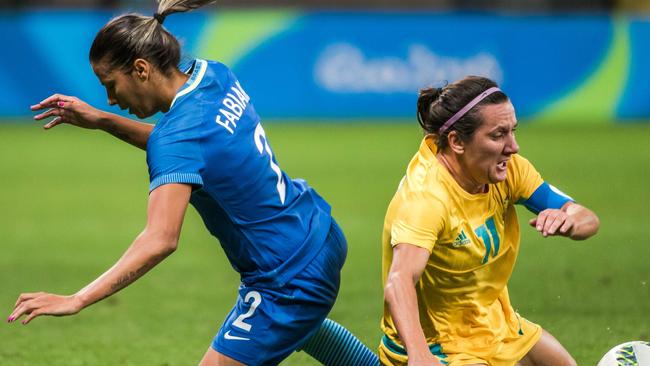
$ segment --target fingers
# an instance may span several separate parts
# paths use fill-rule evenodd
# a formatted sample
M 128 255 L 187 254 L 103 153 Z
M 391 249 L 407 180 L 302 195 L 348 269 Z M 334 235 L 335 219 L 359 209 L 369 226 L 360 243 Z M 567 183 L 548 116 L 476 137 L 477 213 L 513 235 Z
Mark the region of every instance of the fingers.
M 559 227 L 564 223 L 566 219 L 566 215 L 555 215 L 550 219 L 552 220 L 547 220 L 547 226 L 545 232 L 543 232 L 543 236 L 555 235 Z
M 532 226 L 545 237 L 560 234 L 565 235 L 570 230 L 573 225 L 573 222 L 569 216 L 563 211 L 556 209 L 548 209 L 541 212 L 538 217 L 529 221 Z
M 33 300 L 28 300 L 30 301 L 21 302 L 13 311 L 10 315 L 6 321 L 10 323 L 15 321 L 19 319 L 22 315 L 31 313 Z
M 44 129 L 49 129 L 63 123 L 62 117 L 57 117 L 48 123 L 43 126 Z
M 47 108 L 51 108 L 56 107 L 59 102 L 64 103 L 73 101 L 74 98 L 72 97 L 60 94 L 55 94 L 30 107 L 31 111 L 35 111 Z
M 25 293 L 20 295 L 16 301 L 14 309 L 6 321 L 10 323 L 18 319 L 25 314 L 31 314 L 36 307 L 36 300 L 46 294 L 43 292 L 38 292 L 36 293 Z M 26 324 L 24 320 L 22 324 Z
M 545 211 L 540 212 L 536 219 L 531 220 L 531 224 L 534 226 L 537 231 L 543 234 L 544 227 L 548 214 L 547 210 L 543 210 Z
M 58 125 L 65 122 L 66 120 L 65 118 L 70 119 L 70 111 L 66 110 L 61 107 L 52 108 L 43 113 L 37 115 L 32 118 L 38 121 L 52 117 L 57 117 L 52 120 L 43 126 L 45 129 L 49 129 Z M 65 102 L 57 102 L 62 105 Z
M 570 235 L 572 230 L 573 230 L 574 225 L 574 221 L 572 220 L 566 220 L 562 226 L 561 225 L 560 232 L 561 234 L 566 236 Z
M 7 320 L 8 323 L 11 323 L 19 319 L 22 315 L 27 315 L 21 323 L 24 325 L 28 324 L 32 319 L 36 317 L 48 313 L 44 308 L 40 308 L 36 304 L 36 300 L 31 300 L 24 303 L 14 310 Z
M 48 314 L 53 304 L 52 296 L 42 292 L 37 293 L 29 293 L 20 295 L 15 308 L 6 321 L 11 323 L 26 315 L 25 319 L 21 323 L 24 325 L 28 324 L 31 320 L 38 316 Z
M 23 325 L 27 325 L 31 320 L 38 316 L 42 315 L 42 312 L 38 310 L 34 310 L 36 311 L 32 311 L 22 322 Z
M 44 294 L 43 292 L 38 292 L 36 293 L 25 293 L 20 295 L 17 300 L 15 304 L 15 308 L 21 303 L 31 299 L 35 298 Z
M 45 119 L 52 116 L 60 116 L 63 112 L 63 110 L 58 108 L 52 108 L 43 113 L 37 115 L 33 117 L 36 120 L 40 120 Z
M 20 295 L 15 308 L 7 319 L 9 323 L 16 321 L 24 315 L 26 316 L 22 322 L 23 326 L 27 324 L 36 317 L 43 315 L 48 315 L 61 316 L 75 314 L 80 311 L 81 305 L 78 300 L 73 296 L 64 296 L 40 292 L 36 293 L 24 294 Z

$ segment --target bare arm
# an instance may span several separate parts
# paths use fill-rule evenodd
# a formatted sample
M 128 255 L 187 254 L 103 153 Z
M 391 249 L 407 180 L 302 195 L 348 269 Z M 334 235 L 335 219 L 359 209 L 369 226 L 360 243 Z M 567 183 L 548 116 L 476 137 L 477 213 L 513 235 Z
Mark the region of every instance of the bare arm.
M 409 365 L 440 365 L 430 351 L 420 323 L 418 305 L 415 287 L 421 276 L 427 264 L 430 254 L 426 249 L 409 244 L 398 244 L 393 249 L 393 259 L 384 290 L 384 296 L 389 308 L 390 313 L 399 335 L 407 350 Z
M 543 211 L 535 218 L 531 219 L 529 223 L 545 237 L 550 236 L 559 235 L 568 237 L 574 240 L 584 240 L 596 234 L 599 228 L 600 224 L 599 220 L 596 214 L 587 208 L 579 204 L 572 202 L 568 202 L 559 209 L 548 209 Z
M 149 200 L 147 226 L 117 262 L 107 271 L 91 283 L 73 295 L 63 296 L 41 292 L 21 294 L 18 299 L 8 321 L 13 322 L 23 315 L 27 315 L 22 323 L 27 324 L 34 318 L 41 315 L 54 315 L 58 316 L 76 314 L 84 308 L 115 293 L 131 284 L 175 251 L 180 233 L 184 215 L 189 199 L 191 191 L 191 186 L 182 184 L 170 184 L 161 186 L 152 192 Z
M 59 94 L 55 94 L 36 104 L 30 107 L 32 111 L 38 111 L 48 109 L 44 112 L 33 117 L 36 120 L 42 120 L 51 117 L 55 117 L 44 126 L 45 129 L 50 129 L 60 124 L 65 123 L 88 129 L 101 129 L 124 141 L 141 149 L 146 150 L 146 145 L 150 134 L 153 128 L 151 124 L 138 122 L 134 120 L 110 113 L 99 110 L 89 105 L 78 98 Z
M 130 144 L 143 150 L 146 150 L 148 139 L 153 129 L 154 125 L 140 122 L 111 113 L 103 112 L 99 124 L 98 128 Z

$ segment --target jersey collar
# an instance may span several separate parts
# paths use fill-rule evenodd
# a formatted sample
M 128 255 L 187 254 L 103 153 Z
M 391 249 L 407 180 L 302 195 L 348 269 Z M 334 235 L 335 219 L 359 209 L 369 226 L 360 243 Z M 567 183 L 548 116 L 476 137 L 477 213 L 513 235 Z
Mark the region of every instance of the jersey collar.
M 207 61 L 200 59 L 196 59 L 194 63 L 192 72 L 188 79 L 179 91 L 175 96 L 170 106 L 170 110 L 174 105 L 176 100 L 192 92 L 199 85 L 203 78 L 207 69 Z

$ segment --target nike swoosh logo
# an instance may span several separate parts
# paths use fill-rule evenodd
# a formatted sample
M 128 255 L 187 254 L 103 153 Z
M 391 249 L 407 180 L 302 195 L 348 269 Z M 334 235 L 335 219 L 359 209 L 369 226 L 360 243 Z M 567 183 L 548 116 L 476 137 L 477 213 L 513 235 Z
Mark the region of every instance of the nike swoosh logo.
M 228 340 L 250 340 L 250 338 L 241 337 L 237 336 L 234 336 L 230 334 L 230 330 L 224 334 L 224 338 Z

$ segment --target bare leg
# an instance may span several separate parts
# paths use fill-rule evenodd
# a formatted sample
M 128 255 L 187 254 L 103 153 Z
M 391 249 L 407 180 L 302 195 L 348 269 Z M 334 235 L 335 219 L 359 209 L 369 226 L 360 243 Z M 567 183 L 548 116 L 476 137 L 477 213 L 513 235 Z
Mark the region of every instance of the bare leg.
M 209 347 L 199 365 L 200 366 L 245 366 L 245 365 L 231 358 L 216 351 L 211 347 Z
M 544 330 L 543 331 L 541 338 L 526 355 L 523 359 L 518 362 L 517 366 L 577 366 L 575 361 L 568 352 L 551 334 Z

